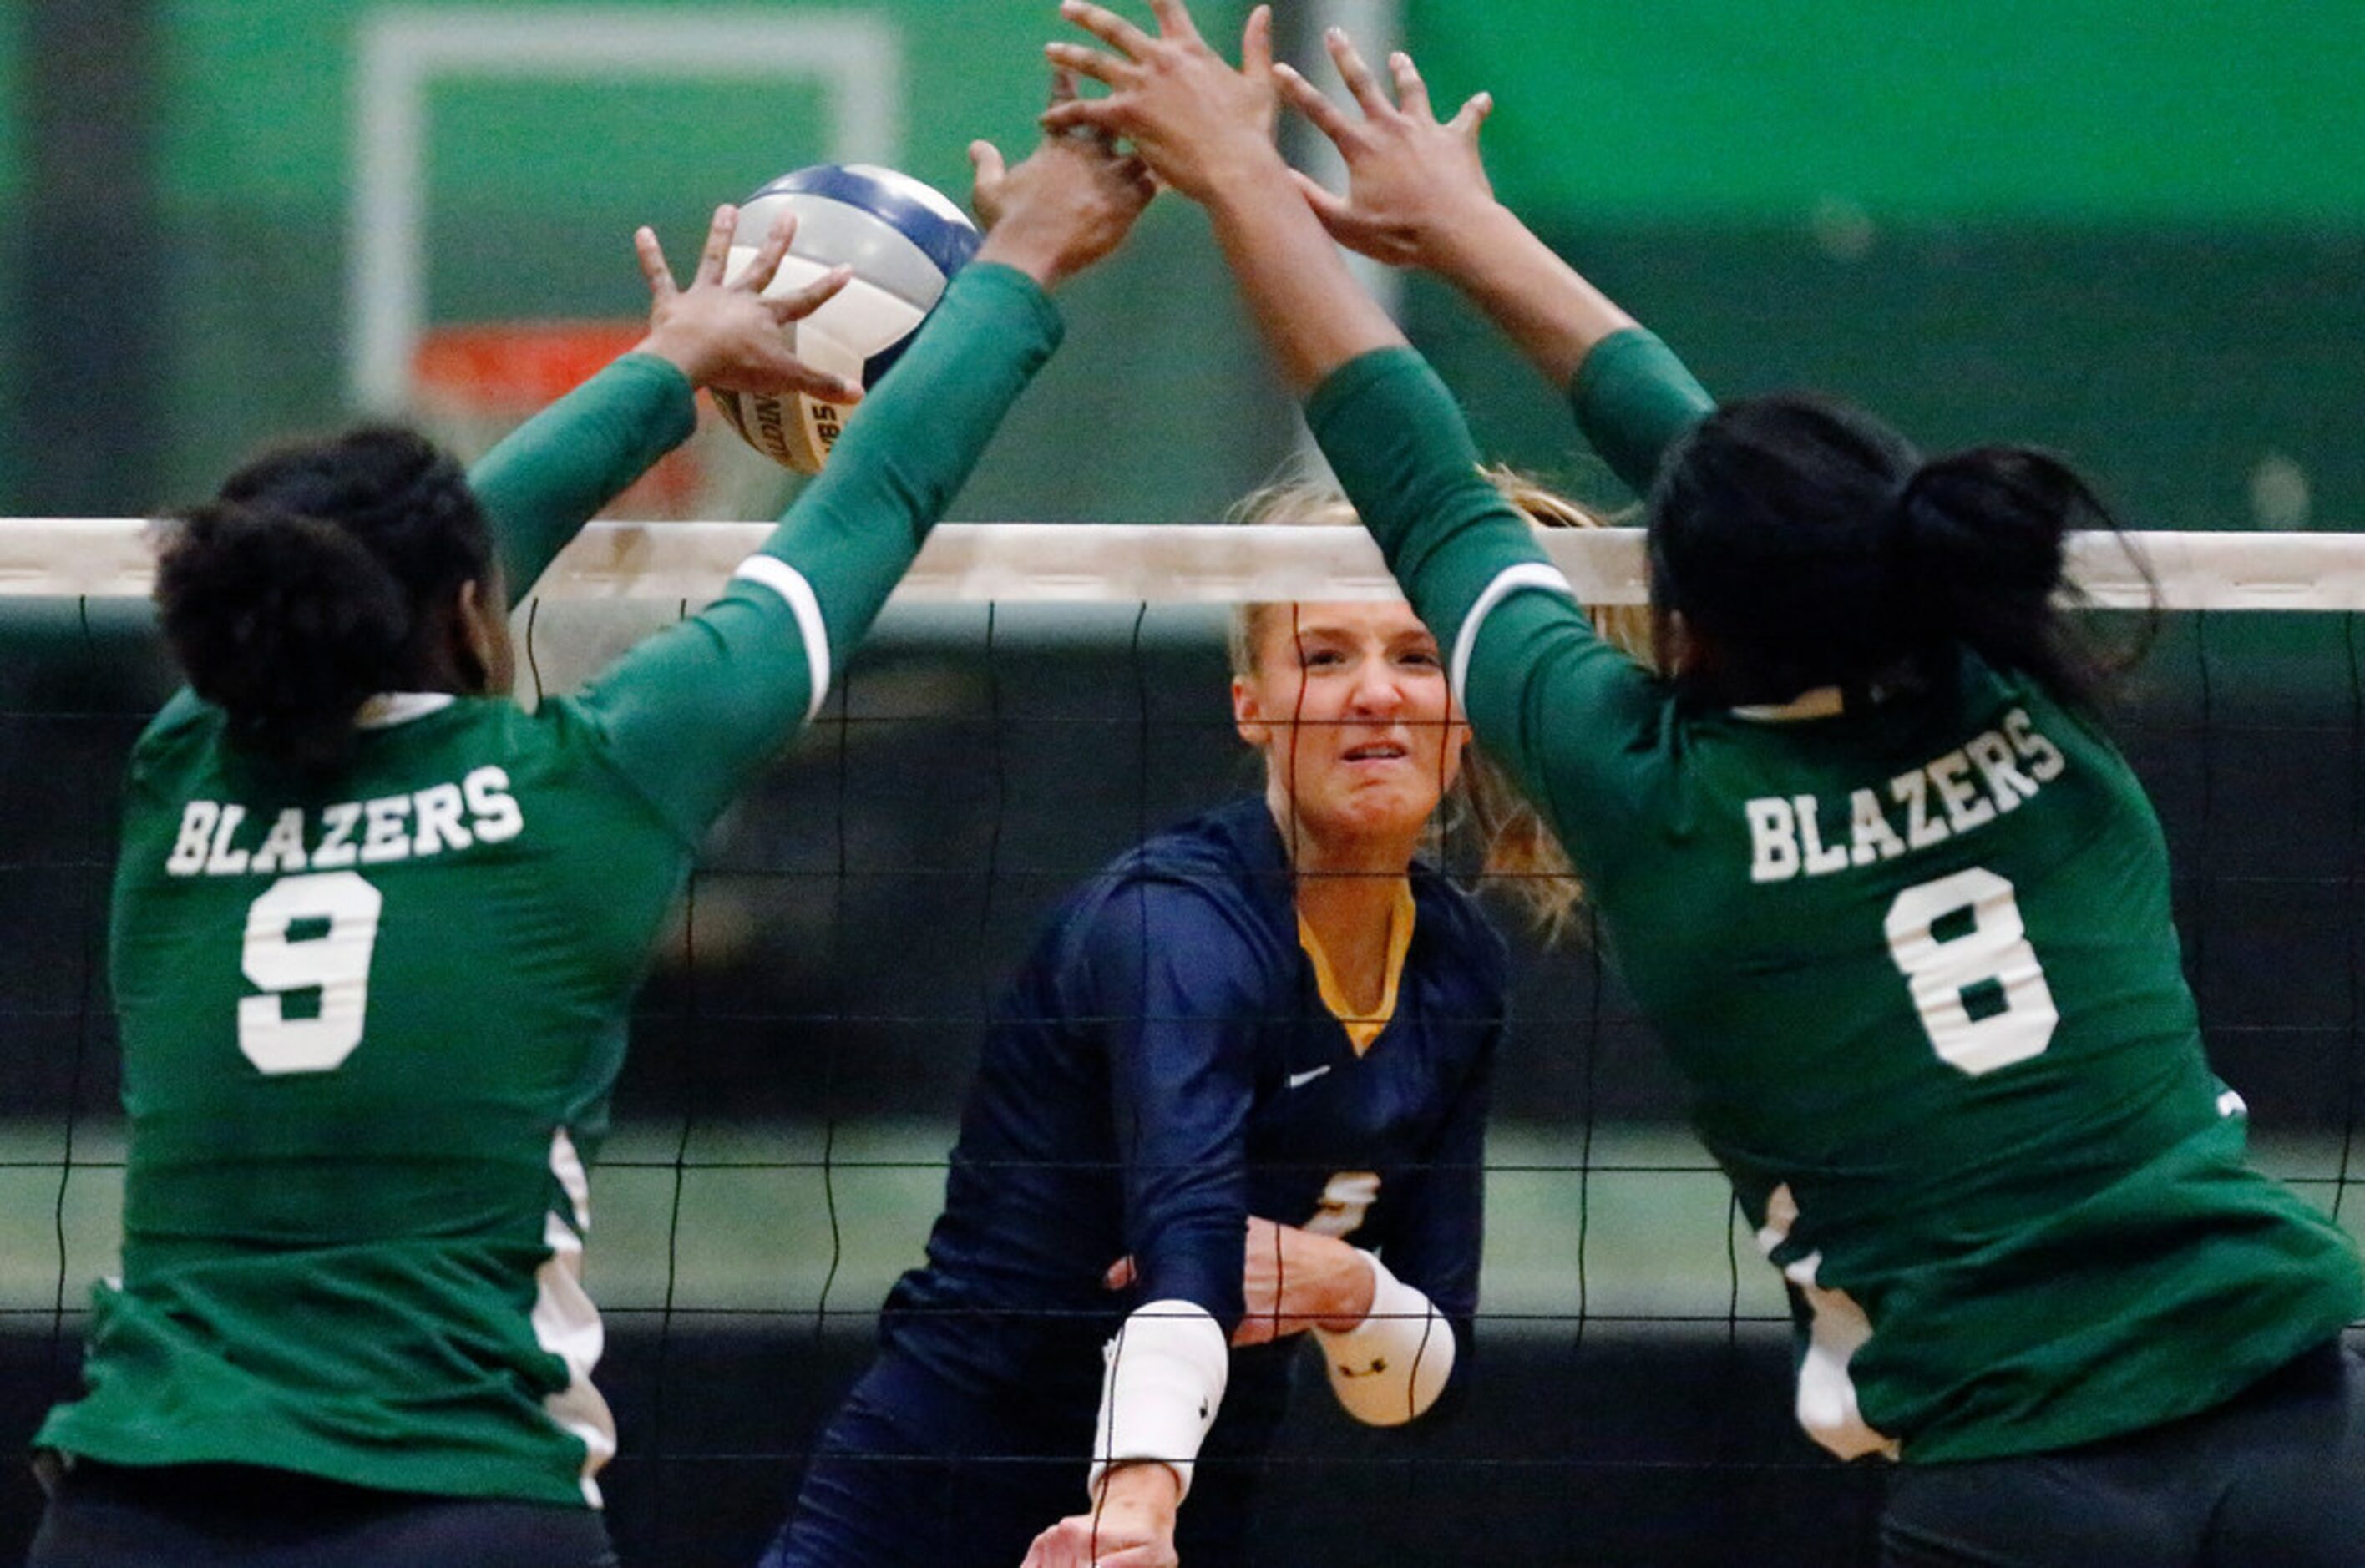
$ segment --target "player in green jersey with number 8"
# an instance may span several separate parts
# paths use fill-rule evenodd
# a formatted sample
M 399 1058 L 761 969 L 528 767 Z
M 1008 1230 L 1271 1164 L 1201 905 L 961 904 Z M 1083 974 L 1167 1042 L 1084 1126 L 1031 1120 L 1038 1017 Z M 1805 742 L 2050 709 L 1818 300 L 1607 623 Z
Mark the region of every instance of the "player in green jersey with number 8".
M 2246 1163 L 2242 1103 L 2209 1071 L 2172 923 L 2165 845 L 2144 791 L 2094 717 L 2095 670 L 2056 609 L 2068 531 L 2110 521 L 2072 470 L 2030 450 L 1993 447 L 1927 461 L 1876 420 L 1824 399 L 1785 396 L 1714 407 L 1683 366 L 1493 200 L 1475 147 L 1484 98 L 1440 123 L 1408 58 L 1391 60 L 1392 93 L 1336 34 L 1330 50 L 1358 105 L 1342 110 L 1292 72 L 1237 73 L 1200 41 L 1180 0 L 1154 0 L 1156 36 L 1085 0 L 1061 6 L 1104 47 L 1054 43 L 1050 58 L 1110 87 L 1045 119 L 1122 134 L 1167 184 L 1203 205 L 1323 449 L 1440 645 L 1475 731 L 1554 821 L 1603 918 L 1618 966 L 1695 1090 L 1697 1122 L 1793 1295 L 1799 1324 L 1799 1418 L 1833 1452 L 1899 1460 L 1882 1524 L 1890 1565 L 2365 1564 L 2365 1372 L 2339 1338 L 2365 1304 L 2355 1247 L 2328 1218 Z M 1596 446 L 1649 501 L 1649 543 L 1664 680 L 1607 647 L 1519 519 L 1485 484 L 1452 398 L 1338 260 L 1333 237 L 1384 260 L 1430 267 L 1484 307 L 1570 398 Z M 1344 197 L 1311 186 L 1283 165 L 1266 129 L 1278 91 L 1340 147 L 1351 182 Z
M 471 476 L 408 431 L 371 428 L 263 457 L 170 527 L 159 566 L 161 622 L 192 684 L 151 722 L 133 752 L 112 911 L 111 980 L 121 1024 L 129 1133 L 122 1277 L 98 1288 L 82 1400 L 53 1411 L 38 1438 L 53 1491 L 32 1563 L 566 1566 L 612 1562 L 594 1473 L 615 1449 L 607 1406 L 589 1380 L 602 1328 L 580 1280 L 588 1215 L 586 1179 L 624 1045 L 626 1010 L 697 846 L 723 806 L 808 716 L 1060 330 L 1046 289 L 1116 246 L 1150 195 L 1139 167 L 1091 139 L 1054 139 L 1015 169 L 978 147 L 982 247 L 816 479 L 713 605 L 634 646 L 585 689 L 524 711 L 510 700 L 506 611 L 583 521 L 691 430 L 694 385 L 845 393 L 789 356 L 779 329 L 844 284 L 836 274 L 781 303 L 758 297 L 787 250 L 784 230 L 737 283 L 723 282 L 734 214 L 718 211 L 690 288 L 677 290 L 652 235 L 637 239 L 656 301 L 642 345 L 499 446 Z

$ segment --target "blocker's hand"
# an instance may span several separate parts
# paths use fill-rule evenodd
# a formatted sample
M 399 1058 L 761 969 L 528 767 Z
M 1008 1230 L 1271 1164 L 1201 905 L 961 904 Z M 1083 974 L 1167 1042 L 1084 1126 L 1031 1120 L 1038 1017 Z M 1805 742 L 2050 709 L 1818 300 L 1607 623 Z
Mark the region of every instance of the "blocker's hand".
M 695 385 L 768 396 L 801 392 L 841 404 L 854 403 L 863 395 L 858 385 L 807 365 L 790 350 L 782 328 L 807 316 L 839 292 L 852 275 L 849 268 L 835 267 L 804 287 L 773 299 L 761 293 L 772 282 L 794 236 L 795 216 L 786 214 L 740 275 L 726 284 L 724 275 L 738 214 L 728 203 L 716 208 L 689 287 L 678 287 L 656 234 L 644 225 L 634 232 L 635 250 L 652 297 L 648 332 L 635 350 L 667 359 Z
M 1160 180 L 1201 203 L 1249 174 L 1281 164 L 1272 137 L 1277 110 L 1272 57 L 1270 6 L 1259 5 L 1250 15 L 1242 35 L 1240 69 L 1228 67 L 1201 38 L 1182 0 L 1149 0 L 1160 29 L 1156 38 L 1092 0 L 1062 0 L 1060 14 L 1107 46 L 1105 50 L 1077 43 L 1052 42 L 1045 50 L 1053 64 L 1110 87 L 1107 96 L 1055 103 L 1041 118 L 1047 130 L 1087 131 L 1126 140 Z
M 1106 256 L 1122 243 L 1157 188 L 1140 158 L 1119 154 L 1109 138 L 1090 134 L 1048 135 L 1024 162 L 1006 168 L 1002 153 L 989 141 L 974 141 L 969 150 L 975 174 L 972 205 L 988 233 L 977 258 L 1014 266 L 1048 289 Z M 1073 74 L 1056 71 L 1051 98 L 1054 107 L 1075 100 Z
M 1361 114 L 1341 109 L 1286 63 L 1272 67 L 1282 97 L 1334 143 L 1346 164 L 1351 186 L 1343 198 L 1300 172 L 1292 171 L 1299 190 L 1334 238 L 1351 249 L 1386 263 L 1444 270 L 1452 240 L 1468 237 L 1494 206 L 1493 191 L 1478 150 L 1479 132 L 1494 104 L 1483 91 L 1466 101 L 1449 122 L 1436 119 L 1426 85 L 1409 54 L 1395 52 L 1388 62 L 1395 95 L 1394 102 L 1343 32 L 1333 28 L 1326 35 L 1326 47 Z

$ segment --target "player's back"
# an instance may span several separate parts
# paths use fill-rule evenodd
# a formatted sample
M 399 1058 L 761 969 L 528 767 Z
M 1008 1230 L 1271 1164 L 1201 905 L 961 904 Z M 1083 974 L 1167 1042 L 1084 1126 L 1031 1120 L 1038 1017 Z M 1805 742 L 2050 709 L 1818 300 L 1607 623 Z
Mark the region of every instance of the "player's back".
M 1699 1092 L 1700 1129 L 1733 1177 L 1776 1260 L 1825 1316 L 1855 1314 L 1867 1339 L 1844 1361 L 1866 1420 L 1913 1457 L 1951 1458 L 2072 1443 L 2203 1407 L 2336 1331 L 2357 1304 L 2356 1271 L 2334 1226 L 2244 1163 L 2239 1103 L 2208 1070 L 2170 917 L 2166 846 L 2141 787 L 2103 734 L 2035 685 L 1965 657 L 1957 689 L 1852 713 L 1728 713 L 1669 719 L 1651 819 L 1596 883 L 1627 976 Z M 2246 1281 L 2240 1304 L 2227 1302 L 2223 1279 Z
M 129 774 L 110 944 L 130 1129 L 122 1288 L 101 1288 L 89 1400 L 61 1414 L 43 1440 L 120 1463 L 235 1460 L 421 1491 L 582 1500 L 581 1457 L 612 1439 L 588 1383 L 559 1411 L 598 1318 L 575 1280 L 587 1214 L 583 1171 L 622 1054 L 626 1008 L 689 850 L 609 764 L 594 724 L 566 700 L 528 716 L 507 700 L 421 696 L 381 700 L 346 769 L 320 782 L 257 761 L 227 744 L 219 712 L 184 695 L 141 737 Z

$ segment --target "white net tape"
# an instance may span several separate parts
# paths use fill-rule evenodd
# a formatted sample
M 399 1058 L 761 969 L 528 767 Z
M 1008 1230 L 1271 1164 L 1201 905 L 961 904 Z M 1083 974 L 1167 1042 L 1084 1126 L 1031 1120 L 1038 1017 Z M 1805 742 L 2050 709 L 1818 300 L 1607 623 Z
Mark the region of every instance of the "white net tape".
M 1396 592 L 1375 547 L 1360 529 L 1167 525 L 991 523 L 939 526 L 896 594 L 900 602 L 1127 602 L 1205 603 L 1385 598 Z M 2127 540 L 2149 565 L 2165 609 L 2351 611 L 2365 610 L 2365 533 L 2139 532 Z M 536 585 L 538 598 L 699 601 L 717 591 L 734 566 L 769 533 L 768 522 L 592 523 Z M 148 595 L 153 566 L 141 520 L 0 519 L 0 597 L 136 599 Z M 1640 530 L 1544 531 L 1539 536 L 1586 603 L 1633 604 L 1646 602 Z M 2071 576 L 2101 606 L 2140 608 L 2150 593 L 2126 546 L 2109 533 L 2074 539 Z

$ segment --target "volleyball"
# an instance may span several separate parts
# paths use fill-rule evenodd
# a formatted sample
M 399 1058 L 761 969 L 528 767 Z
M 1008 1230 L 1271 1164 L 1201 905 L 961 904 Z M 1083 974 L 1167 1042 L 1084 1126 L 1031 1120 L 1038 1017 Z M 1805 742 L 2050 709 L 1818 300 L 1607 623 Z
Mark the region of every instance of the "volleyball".
M 975 253 L 982 236 L 968 217 L 941 192 L 901 172 L 867 164 L 824 164 L 799 170 L 773 179 L 742 204 L 725 275 L 735 276 L 747 266 L 784 213 L 794 213 L 798 223 L 790 252 L 765 293 L 770 297 L 796 290 L 835 265 L 849 266 L 853 277 L 835 297 L 788 328 L 793 351 L 807 364 L 870 387 L 900 357 L 957 271 Z M 762 396 L 715 389 L 710 395 L 728 423 L 750 446 L 790 469 L 817 474 L 852 409 L 807 394 Z

